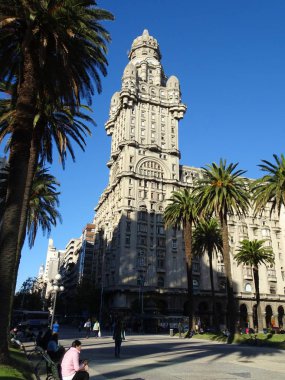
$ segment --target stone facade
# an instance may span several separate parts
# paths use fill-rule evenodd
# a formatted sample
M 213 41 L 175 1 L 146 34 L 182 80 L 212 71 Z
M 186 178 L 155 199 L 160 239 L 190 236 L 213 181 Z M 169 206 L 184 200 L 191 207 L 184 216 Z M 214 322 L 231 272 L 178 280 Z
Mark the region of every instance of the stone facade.
M 179 81 L 175 76 L 166 77 L 160 61 L 161 55 L 157 41 L 145 30 L 142 35 L 134 40 L 129 55 L 129 61 L 123 73 L 121 90 L 112 95 L 109 118 L 105 126 L 107 134 L 111 136 L 111 157 L 107 164 L 110 170 L 109 182 L 98 203 L 94 220 L 95 238 L 96 283 L 104 293 L 105 307 L 112 312 L 124 312 L 127 316 L 142 311 L 147 315 L 170 314 L 181 315 L 186 314 L 186 274 L 183 241 L 181 231 L 165 230 L 162 215 L 172 192 L 180 187 L 193 187 L 193 179 L 201 173 L 198 168 L 188 167 L 179 165 L 180 155 L 178 144 L 178 123 L 186 111 L 186 106 L 182 103 Z M 248 323 L 253 326 L 252 314 L 254 303 L 254 286 L 251 268 L 238 267 L 232 258 L 240 240 L 244 238 L 266 239 L 268 245 L 272 245 L 276 258 L 275 268 L 260 267 L 261 281 L 260 288 L 262 300 L 262 307 L 266 316 L 264 322 L 275 319 L 280 324 L 284 314 L 285 303 L 284 260 L 284 212 L 280 221 L 275 214 L 270 218 L 267 210 L 265 215 L 254 217 L 250 215 L 245 219 L 229 215 L 233 275 L 236 298 L 240 306 L 241 325 Z M 211 300 L 208 261 L 206 256 L 200 260 L 194 260 L 193 268 L 195 300 L 195 316 L 207 324 L 211 324 L 210 307 Z M 221 325 L 225 322 L 225 281 L 222 255 L 219 254 L 214 263 L 218 307 Z

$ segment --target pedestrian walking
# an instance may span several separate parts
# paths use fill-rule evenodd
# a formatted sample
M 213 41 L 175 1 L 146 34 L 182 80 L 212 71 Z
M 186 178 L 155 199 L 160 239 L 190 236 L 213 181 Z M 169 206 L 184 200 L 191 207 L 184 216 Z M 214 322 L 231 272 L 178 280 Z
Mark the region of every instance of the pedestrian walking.
M 181 321 L 179 321 L 178 326 L 179 338 L 182 338 L 183 326 Z
M 98 320 L 96 320 L 93 327 L 94 334 L 95 338 L 98 338 L 100 334 L 101 337 L 100 328 L 100 324 Z
M 123 332 L 122 323 L 121 321 L 117 321 L 114 327 L 113 338 L 115 342 L 115 357 L 120 358 L 120 353 L 121 345 L 123 338 Z
M 84 336 L 88 339 L 90 335 L 92 325 L 91 322 L 90 318 L 85 322 L 84 327 L 86 332 L 86 336 Z
M 74 340 L 72 344 L 71 348 L 66 352 L 62 360 L 61 365 L 61 370 L 62 380 L 89 380 L 88 363 L 85 359 L 81 365 L 79 359 L 81 351 L 81 342 L 78 340 Z

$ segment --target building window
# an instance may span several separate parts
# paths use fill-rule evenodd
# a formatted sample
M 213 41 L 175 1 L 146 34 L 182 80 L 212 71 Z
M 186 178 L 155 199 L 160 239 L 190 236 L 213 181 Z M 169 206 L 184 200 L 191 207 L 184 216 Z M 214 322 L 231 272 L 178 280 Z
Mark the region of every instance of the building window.
M 126 235 L 125 240 L 125 245 L 128 246 L 130 245 L 130 235 Z
M 147 232 L 147 224 L 141 223 L 139 223 L 138 226 L 138 232 L 148 233 Z
M 164 287 L 165 285 L 164 277 L 163 276 L 159 276 L 158 278 L 157 285 L 159 287 Z
M 270 230 L 266 228 L 263 228 L 261 231 L 263 237 L 267 237 L 270 236 Z
M 200 273 L 200 263 L 198 262 L 193 262 L 192 272 Z
M 147 241 L 145 236 L 140 236 L 139 235 L 138 240 L 139 245 L 146 245 Z
M 165 231 L 163 226 L 157 226 L 156 229 L 156 233 L 159 235 L 163 235 Z
M 246 283 L 244 288 L 245 290 L 245 292 L 247 292 L 251 293 L 252 291 L 252 287 L 250 283 Z
M 272 285 L 270 287 L 270 294 L 274 294 L 272 295 L 276 294 L 276 287 Z
M 197 279 L 193 279 L 193 287 L 194 289 L 198 289 L 199 287 L 199 280 Z
M 137 279 L 137 285 L 140 286 L 144 286 L 145 279 L 143 275 L 140 274 Z
M 221 292 L 225 292 L 226 290 L 226 281 L 224 280 L 220 280 L 219 283 L 219 289 Z
M 176 251 L 177 247 L 177 239 L 172 239 L 172 249 L 175 249 Z
M 141 220 L 146 221 L 147 219 L 147 215 L 146 211 L 139 211 L 139 215 L 138 219 Z
M 126 225 L 126 230 L 127 232 L 131 232 L 131 222 L 127 222 Z

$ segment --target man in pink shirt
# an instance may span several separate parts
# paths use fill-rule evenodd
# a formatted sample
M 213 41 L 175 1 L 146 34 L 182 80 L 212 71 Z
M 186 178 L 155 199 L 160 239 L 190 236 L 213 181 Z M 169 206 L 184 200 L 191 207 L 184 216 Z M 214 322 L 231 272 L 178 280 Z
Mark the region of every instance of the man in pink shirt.
M 74 340 L 72 344 L 71 348 L 66 352 L 62 360 L 61 367 L 62 380 L 89 380 L 88 365 L 87 360 L 80 364 L 79 358 L 81 350 L 81 342 L 78 340 Z

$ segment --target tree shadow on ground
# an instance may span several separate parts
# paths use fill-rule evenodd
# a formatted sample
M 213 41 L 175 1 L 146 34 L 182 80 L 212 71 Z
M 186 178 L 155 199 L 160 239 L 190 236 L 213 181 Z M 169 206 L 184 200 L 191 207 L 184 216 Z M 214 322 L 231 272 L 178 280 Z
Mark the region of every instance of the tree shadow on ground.
M 141 372 L 150 371 L 162 366 L 170 366 L 183 363 L 192 363 L 200 359 L 208 358 L 208 363 L 216 361 L 221 358 L 225 358 L 233 354 L 238 356 L 237 361 L 243 363 L 250 363 L 255 358 L 259 356 L 272 356 L 277 352 L 283 352 L 275 348 L 255 347 L 234 344 L 230 345 L 216 341 L 216 344 L 209 344 L 204 340 L 193 339 L 173 340 L 173 342 L 165 342 L 165 338 L 149 338 L 148 342 L 143 342 L 137 338 L 129 338 L 127 342 L 123 343 L 120 363 L 123 364 L 124 360 L 139 358 L 141 363 L 128 363 L 128 367 L 115 369 L 111 367 L 100 369 L 100 375 L 108 379 L 113 379 L 121 377 L 127 380 Z M 103 347 L 96 344 L 86 347 L 86 352 L 92 358 L 96 358 L 96 368 L 98 369 L 100 365 L 100 361 L 103 363 L 112 363 L 117 361 L 113 356 L 114 343 L 110 340 L 109 345 L 105 341 Z M 151 358 L 149 362 L 143 363 L 141 359 L 147 360 Z M 90 379 L 96 378 L 96 376 L 90 376 Z M 144 335 L 143 340 L 147 339 Z

